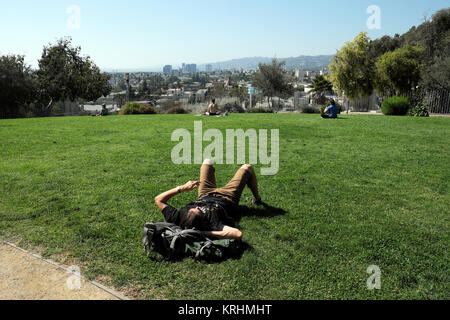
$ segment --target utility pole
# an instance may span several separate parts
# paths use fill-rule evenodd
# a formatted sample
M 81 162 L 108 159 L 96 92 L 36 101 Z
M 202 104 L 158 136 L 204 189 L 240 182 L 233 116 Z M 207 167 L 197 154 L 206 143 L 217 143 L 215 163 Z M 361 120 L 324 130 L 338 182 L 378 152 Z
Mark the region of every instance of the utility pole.
M 249 86 L 248 89 L 250 97 L 250 104 L 249 108 L 252 108 L 253 107 L 252 102 L 252 96 L 254 92 L 254 88 L 251 86 Z
M 126 72 L 125 77 L 127 85 L 127 102 L 130 102 L 130 75 L 131 74 L 127 73 Z

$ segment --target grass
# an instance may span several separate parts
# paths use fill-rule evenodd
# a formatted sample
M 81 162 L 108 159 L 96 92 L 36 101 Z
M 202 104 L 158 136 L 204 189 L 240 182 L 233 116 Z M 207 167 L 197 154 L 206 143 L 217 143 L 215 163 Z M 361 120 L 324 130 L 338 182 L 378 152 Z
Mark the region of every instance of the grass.
M 192 115 L 167 115 L 51 118 L 0 120 L 0 237 L 7 240 L 16 239 L 20 245 L 42 248 L 44 256 L 61 257 L 81 266 L 83 275 L 150 299 L 450 299 L 449 281 L 450 119 L 401 117 L 345 116 L 340 120 L 324 120 L 317 116 L 296 114 L 234 115 L 224 118 L 196 118 Z M 179 127 L 193 131 L 193 120 L 203 120 L 203 129 L 253 128 L 280 129 L 280 172 L 274 176 L 259 176 L 261 194 L 268 204 L 286 211 L 283 215 L 244 215 L 239 225 L 244 234 L 244 240 L 251 248 L 239 259 L 231 259 L 219 264 L 206 264 L 187 259 L 177 263 L 156 263 L 146 259 L 139 240 L 144 222 L 164 220 L 152 201 L 156 194 L 198 177 L 199 165 L 174 165 L 171 161 L 171 132 Z M 378 265 L 381 270 L 381 289 L 370 291 L 366 286 L 368 265 Z M 241 165 L 215 165 L 218 185 L 224 185 Z M 170 201 L 177 208 L 195 199 L 195 192 L 181 194 Z M 250 191 L 246 189 L 241 202 L 253 209 Z M 257 175 L 261 166 L 256 164 Z

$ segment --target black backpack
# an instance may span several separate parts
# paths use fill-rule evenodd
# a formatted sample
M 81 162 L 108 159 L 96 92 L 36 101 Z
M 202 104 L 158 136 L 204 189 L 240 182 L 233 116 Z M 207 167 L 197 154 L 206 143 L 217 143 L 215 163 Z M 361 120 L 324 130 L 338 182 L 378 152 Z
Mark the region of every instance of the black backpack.
M 163 257 L 157 261 L 169 261 L 180 260 L 186 257 L 192 257 L 197 260 L 214 261 L 220 261 L 233 254 L 238 251 L 238 244 L 233 240 L 226 239 L 222 240 L 212 240 L 206 237 L 201 231 L 194 229 L 183 229 L 176 225 L 171 223 L 161 223 L 145 223 L 142 237 L 142 243 L 147 256 L 150 257 L 152 250 L 158 253 Z

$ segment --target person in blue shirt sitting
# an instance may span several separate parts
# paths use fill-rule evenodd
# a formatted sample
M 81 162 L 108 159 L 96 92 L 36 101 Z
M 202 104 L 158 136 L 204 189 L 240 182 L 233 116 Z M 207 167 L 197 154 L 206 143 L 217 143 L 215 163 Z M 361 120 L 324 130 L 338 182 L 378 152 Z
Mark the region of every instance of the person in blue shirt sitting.
M 321 115 L 322 118 L 329 119 L 337 118 L 337 115 L 339 110 L 335 103 L 334 99 L 330 99 L 330 104 L 324 111 Z

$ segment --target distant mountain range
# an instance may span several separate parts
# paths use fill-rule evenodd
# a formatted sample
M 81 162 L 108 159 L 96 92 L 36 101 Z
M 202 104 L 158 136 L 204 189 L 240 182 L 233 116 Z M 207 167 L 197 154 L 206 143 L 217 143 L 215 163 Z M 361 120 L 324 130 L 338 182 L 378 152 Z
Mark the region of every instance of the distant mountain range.
M 317 70 L 328 66 L 334 55 L 327 55 L 309 56 L 301 55 L 303 56 L 284 58 L 276 58 L 286 62 L 285 68 L 287 69 Z M 221 62 L 207 63 L 212 65 L 213 70 L 228 70 L 251 69 L 257 69 L 259 63 L 270 63 L 273 58 L 265 57 L 249 57 L 245 58 L 235 59 Z M 160 67 L 123 68 L 119 69 L 106 68 L 102 71 L 111 72 L 162 72 L 162 66 Z M 207 64 L 200 64 L 196 67 L 198 71 L 205 71 Z
M 289 69 L 303 69 L 314 70 L 323 68 L 328 66 L 330 62 L 334 55 L 321 55 L 317 56 L 302 56 L 276 59 L 281 60 L 286 62 L 285 68 Z M 257 69 L 259 63 L 270 63 L 273 58 L 263 57 L 246 57 L 248 58 L 243 58 L 220 62 L 210 63 L 214 70 L 241 69 Z M 207 64 L 202 64 L 198 66 L 199 71 L 205 70 Z

